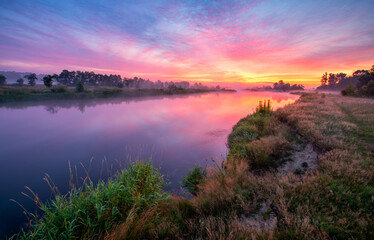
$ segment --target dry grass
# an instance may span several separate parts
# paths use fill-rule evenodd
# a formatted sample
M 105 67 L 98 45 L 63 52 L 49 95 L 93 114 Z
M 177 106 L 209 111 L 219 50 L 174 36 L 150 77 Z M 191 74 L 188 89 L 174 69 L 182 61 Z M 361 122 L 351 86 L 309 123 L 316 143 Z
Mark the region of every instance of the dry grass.
M 248 116 L 240 121 L 233 129 L 230 146 L 232 151 L 222 167 L 208 168 L 208 178 L 199 187 L 198 195 L 192 199 L 175 198 L 165 206 L 147 215 L 137 224 L 145 227 L 151 222 L 161 218 L 160 222 L 144 232 L 153 233 L 152 237 L 162 239 L 370 239 L 374 237 L 374 168 L 373 159 L 368 148 L 372 144 L 370 132 L 366 132 L 361 129 L 371 129 L 374 115 L 374 101 L 355 98 L 344 98 L 337 96 L 308 94 L 301 97 L 296 103 L 272 113 L 264 119 Z M 270 165 L 266 161 L 276 161 L 289 146 L 294 131 L 300 134 L 318 149 L 318 168 L 304 175 L 295 175 L 291 173 L 281 178 L 277 178 L 275 172 L 276 166 L 271 169 L 264 167 Z M 138 228 L 124 222 L 122 232 Z M 157 212 L 159 217 L 148 218 Z M 117 236 L 121 229 L 109 236 Z M 264 170 L 260 172 L 254 171 L 259 167 Z M 107 239 L 128 239 L 131 237 L 119 238 L 111 238 Z M 241 154 L 243 149 L 245 154 Z M 257 225 L 255 221 L 260 221 Z

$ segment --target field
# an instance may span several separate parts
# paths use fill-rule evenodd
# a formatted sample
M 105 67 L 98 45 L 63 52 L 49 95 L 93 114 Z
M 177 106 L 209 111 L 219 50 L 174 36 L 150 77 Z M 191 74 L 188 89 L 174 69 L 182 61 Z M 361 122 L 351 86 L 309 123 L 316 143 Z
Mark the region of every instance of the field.
M 78 189 L 73 187 L 71 193 L 66 196 L 57 195 L 56 200 L 49 203 L 41 203 L 31 196 L 46 214 L 42 215 L 29 214 L 31 227 L 13 239 L 219 239 L 373 239 L 374 233 L 374 99 L 344 97 L 335 95 L 304 93 L 297 102 L 276 111 L 271 111 L 271 103 L 265 101 L 261 103 L 255 112 L 239 121 L 234 127 L 228 139 L 229 155 L 223 163 L 207 169 L 195 168 L 183 181 L 186 187 L 191 190 L 191 198 L 173 196 L 162 190 L 163 183 L 162 178 L 149 162 L 138 162 L 109 181 L 95 186 L 88 179 L 85 186 Z

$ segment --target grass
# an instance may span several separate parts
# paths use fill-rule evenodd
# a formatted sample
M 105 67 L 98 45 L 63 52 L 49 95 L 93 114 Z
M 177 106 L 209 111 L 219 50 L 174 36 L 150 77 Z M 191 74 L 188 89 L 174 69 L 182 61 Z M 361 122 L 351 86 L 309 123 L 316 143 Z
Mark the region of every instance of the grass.
M 28 101 L 37 100 L 66 99 L 90 99 L 97 98 L 120 97 L 128 97 L 151 96 L 164 95 L 183 94 L 200 93 L 218 91 L 218 90 L 206 89 L 184 89 L 180 88 L 172 90 L 158 89 L 125 89 L 110 87 L 85 87 L 83 92 L 76 92 L 75 87 L 67 87 L 59 85 L 51 88 L 50 89 L 43 86 L 0 86 L 0 102 Z M 229 91 L 227 90 L 220 90 L 221 91 Z
M 198 191 L 198 185 L 202 183 L 205 179 L 207 177 L 207 173 L 206 170 L 199 166 L 196 166 L 190 170 L 186 176 L 182 178 L 182 187 L 186 188 L 190 194 L 197 195 Z
M 162 175 L 154 168 L 150 162 L 136 162 L 107 182 L 100 182 L 95 186 L 90 180 L 86 181 L 83 187 L 78 188 L 74 188 L 65 196 L 58 193 L 52 201 L 45 203 L 41 203 L 36 201 L 43 213 L 42 217 L 29 213 L 32 222 L 30 230 L 21 232 L 15 239 L 89 239 L 101 237 L 119 223 L 142 214 L 162 200 L 168 199 L 169 195 L 162 190 L 164 183 Z
M 147 163 L 138 163 L 107 183 L 101 183 L 96 187 L 87 184 L 86 190 L 74 190 L 66 197 L 61 196 L 52 202 L 43 205 L 46 213 L 39 220 L 35 220 L 29 231 L 23 232 L 19 237 L 26 239 L 38 238 L 60 239 L 71 237 L 83 239 L 228 239 L 372 239 L 374 235 L 374 162 L 371 154 L 373 147 L 372 134 L 374 115 L 374 101 L 370 99 L 356 98 L 306 93 L 297 102 L 273 112 L 267 103 L 265 110 L 260 106 L 255 113 L 244 118 L 235 125 L 228 139 L 230 153 L 221 166 L 206 167 L 207 177 L 202 177 L 204 169 L 193 169 L 186 178 L 186 187 L 197 195 L 190 199 L 174 196 L 170 197 L 162 191 L 162 182 L 159 174 Z M 275 174 L 279 163 L 295 140 L 296 133 L 318 150 L 318 167 L 309 173 L 290 174 L 280 177 Z

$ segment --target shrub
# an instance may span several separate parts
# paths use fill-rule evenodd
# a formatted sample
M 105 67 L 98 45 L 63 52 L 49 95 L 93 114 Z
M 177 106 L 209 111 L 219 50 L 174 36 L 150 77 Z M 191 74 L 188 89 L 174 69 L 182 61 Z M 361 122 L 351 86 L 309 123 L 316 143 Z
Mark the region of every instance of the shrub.
M 354 96 L 356 91 L 356 87 L 354 85 L 350 84 L 350 85 L 346 87 L 346 88 L 341 91 L 341 94 L 344 96 Z
M 196 195 L 198 191 L 198 185 L 202 183 L 207 176 L 206 170 L 200 167 L 200 166 L 196 166 L 190 170 L 186 176 L 182 178 L 182 187 L 186 188 L 191 194 Z
M 233 129 L 233 130 L 228 137 L 228 145 L 230 148 L 234 146 L 235 143 L 242 142 L 248 142 L 257 139 L 259 135 L 257 131 L 257 128 L 253 125 L 241 125 L 237 127 Z
M 239 156 L 245 158 L 249 163 L 251 169 L 267 169 L 278 166 L 276 161 L 280 158 L 281 154 L 286 151 L 291 144 L 282 136 L 275 136 L 271 135 L 269 136 L 263 137 L 258 140 L 253 141 L 245 145 L 243 150 Z
M 19 86 L 23 86 L 24 82 L 24 79 L 22 78 L 17 79 L 16 81 Z
M 0 86 L 2 86 L 6 84 L 6 77 L 4 75 L 0 74 Z

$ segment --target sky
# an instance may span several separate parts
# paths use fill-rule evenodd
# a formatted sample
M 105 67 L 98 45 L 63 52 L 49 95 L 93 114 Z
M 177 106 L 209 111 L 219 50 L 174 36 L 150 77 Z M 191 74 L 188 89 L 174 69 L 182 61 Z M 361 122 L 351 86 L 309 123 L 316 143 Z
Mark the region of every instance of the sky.
M 323 72 L 345 72 L 349 74 L 358 69 L 369 69 L 374 63 L 374 0 L 368 0 L 306 0 L 254 1 L 154 0 L 43 0 L 0 0 L 0 70 L 21 71 L 29 71 L 39 73 L 58 73 L 65 69 L 71 70 L 92 71 L 105 74 L 119 74 L 123 77 L 143 77 L 151 80 L 176 81 L 223 82 L 243 82 L 247 83 L 283 81 L 311 84 L 318 83 Z

